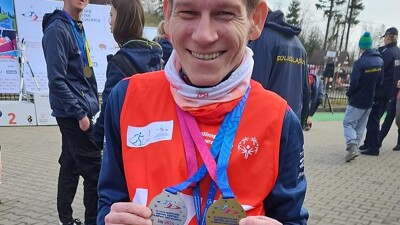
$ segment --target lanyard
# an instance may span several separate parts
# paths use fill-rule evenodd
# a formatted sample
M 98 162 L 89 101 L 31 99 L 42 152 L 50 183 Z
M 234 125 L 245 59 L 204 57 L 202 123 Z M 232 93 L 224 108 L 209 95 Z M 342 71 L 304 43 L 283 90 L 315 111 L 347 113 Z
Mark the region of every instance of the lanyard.
M 224 198 L 234 198 L 234 195 L 229 185 L 227 173 L 227 168 L 234 138 L 239 124 L 250 89 L 249 87 L 239 103 L 231 112 L 226 115 L 209 152 L 208 150 L 195 119 L 186 112 L 177 107 L 179 120 L 191 129 L 185 129 L 185 131 L 189 130 L 191 136 L 199 151 L 204 163 L 196 173 L 187 180 L 175 186 L 166 188 L 166 191 L 176 194 L 177 192 L 185 189 L 194 183 L 197 183 L 193 190 L 194 205 L 198 224 L 205 225 L 205 217 L 201 215 L 206 215 L 207 211 L 214 200 L 217 190 L 217 183 Z M 212 179 L 203 214 L 201 212 L 201 205 L 200 188 L 198 182 L 204 177 L 207 172 L 207 169 Z M 187 144 L 184 144 L 186 155 L 195 153 L 194 149 L 186 149 Z M 218 156 L 218 161 L 217 168 L 215 168 L 215 160 Z M 184 138 L 184 142 L 188 142 L 188 139 Z M 188 167 L 193 167 L 188 162 Z
M 182 110 L 176 105 L 176 109 L 178 114 L 180 129 L 181 127 L 181 135 L 182 135 L 185 152 L 188 168 L 187 168 L 189 176 L 193 176 L 196 172 L 198 170 L 197 163 L 197 159 L 195 150 L 194 146 L 194 142 L 192 138 L 190 136 L 189 129 L 184 118 L 184 111 Z
M 64 13 L 70 22 L 73 28 L 74 34 L 78 43 L 79 48 L 82 53 L 82 57 L 84 66 L 85 68 L 87 66 L 92 67 L 92 63 L 91 58 L 90 59 L 88 48 L 89 50 L 88 42 L 86 38 L 85 32 L 83 29 L 82 33 L 82 37 L 79 33 L 73 20 L 72 19 L 64 9 L 63 11 Z

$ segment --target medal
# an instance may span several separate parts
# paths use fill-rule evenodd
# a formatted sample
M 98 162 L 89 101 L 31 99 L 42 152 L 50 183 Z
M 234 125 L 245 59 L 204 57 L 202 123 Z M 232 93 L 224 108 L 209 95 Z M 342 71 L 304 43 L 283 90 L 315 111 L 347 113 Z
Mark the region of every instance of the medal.
M 236 198 L 232 198 L 226 199 L 221 198 L 212 204 L 207 212 L 206 217 L 206 224 L 209 225 L 235 225 L 239 224 L 239 220 L 246 217 L 246 214 L 243 208 L 238 202 Z
M 187 217 L 187 210 L 186 206 L 184 202 L 179 195 L 180 194 L 175 194 L 167 192 L 168 191 L 164 191 L 158 195 L 154 197 L 150 203 L 149 207 L 152 211 L 151 220 L 153 225 L 182 225 L 186 223 Z
M 84 68 L 84 74 L 86 78 L 90 78 L 93 74 L 93 72 L 92 67 L 86 66 Z

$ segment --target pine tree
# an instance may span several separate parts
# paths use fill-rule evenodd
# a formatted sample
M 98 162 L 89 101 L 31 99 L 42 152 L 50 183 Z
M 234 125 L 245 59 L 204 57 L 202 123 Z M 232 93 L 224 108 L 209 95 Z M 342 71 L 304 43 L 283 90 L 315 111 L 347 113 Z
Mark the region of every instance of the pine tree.
M 337 11 L 334 10 L 335 6 L 339 6 L 344 4 L 347 1 L 345 0 L 318 0 L 319 3 L 315 4 L 316 8 L 319 10 L 323 10 L 324 14 L 324 16 L 327 16 L 328 17 L 325 35 L 323 49 L 326 50 L 327 45 L 327 41 L 330 24 L 332 19 L 337 12 Z
M 300 21 L 300 1 L 298 0 L 292 0 L 288 8 L 288 12 L 286 17 L 289 24 L 294 25 L 299 27 L 301 26 Z
M 349 15 L 346 21 L 347 21 L 347 31 L 346 40 L 345 51 L 347 51 L 348 45 L 349 36 L 351 27 L 356 25 L 360 22 L 356 19 L 360 13 L 364 8 L 364 3 L 363 5 L 362 0 L 351 0 L 351 2 L 349 5 Z

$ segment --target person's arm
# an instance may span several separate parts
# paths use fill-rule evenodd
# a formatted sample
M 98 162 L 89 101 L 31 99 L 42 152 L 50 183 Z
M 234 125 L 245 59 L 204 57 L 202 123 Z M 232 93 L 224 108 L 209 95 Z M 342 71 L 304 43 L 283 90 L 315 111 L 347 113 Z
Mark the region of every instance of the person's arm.
M 283 125 L 280 144 L 279 165 L 278 176 L 275 184 L 271 192 L 264 201 L 264 204 L 266 216 L 277 220 L 285 225 L 306 225 L 308 218 L 308 212 L 303 206 L 306 190 L 306 179 L 304 175 L 304 154 L 303 145 L 304 143 L 302 130 L 298 118 L 290 108 L 286 113 Z
M 304 64 L 302 69 L 303 73 L 303 90 L 302 92 L 303 96 L 302 101 L 301 120 L 301 125 L 302 127 L 306 124 L 308 116 L 310 115 L 310 102 L 312 101 L 311 96 L 311 89 L 308 76 L 309 72 L 306 65 L 308 64 Z
M 99 148 L 103 150 L 104 134 L 104 118 L 107 101 L 109 95 L 112 89 L 118 82 L 126 77 L 126 76 L 118 66 L 112 59 L 108 63 L 106 73 L 106 81 L 104 89 L 102 93 L 102 102 L 100 114 L 96 121 L 94 131 L 94 135 L 95 141 Z
M 395 117 L 396 124 L 400 130 L 400 79 L 398 82 L 397 80 L 397 84 L 396 88 L 397 86 L 396 101 L 396 115 L 395 113 L 396 119 Z
M 313 85 L 311 87 L 311 100 L 309 112 L 309 117 L 312 117 L 315 113 L 318 108 L 319 104 L 322 102 L 323 94 L 321 87 L 323 87 L 322 83 L 319 77 L 317 76 L 315 76 L 315 80 Z
M 42 43 L 43 47 L 45 60 L 46 60 L 47 68 L 48 83 L 52 98 L 56 99 L 63 104 L 61 104 L 67 117 L 74 118 L 80 120 L 86 117 L 86 113 L 80 106 L 78 100 L 74 96 L 70 90 L 66 83 L 68 64 L 69 48 L 71 44 L 64 30 L 56 26 L 50 28 L 45 32 Z
M 357 60 L 354 64 L 352 72 L 350 78 L 350 85 L 348 91 L 346 93 L 347 96 L 350 97 L 354 94 L 355 90 L 357 89 L 359 84 L 359 80 L 361 76 L 361 72 L 360 68 L 359 63 Z
M 103 151 L 103 157 L 98 185 L 98 193 L 99 197 L 98 204 L 98 210 L 97 225 L 105 225 L 105 216 L 110 212 L 112 204 L 119 202 L 130 202 L 125 178 L 122 157 L 122 150 L 120 132 L 120 114 L 123 104 L 128 83 L 130 83 L 126 80 L 125 80 L 118 83 L 112 91 L 111 91 L 105 111 L 105 137 L 106 141 L 104 150 Z
M 389 50 L 391 49 L 386 49 L 385 51 L 381 52 L 381 55 L 384 63 L 383 67 L 383 71 L 385 71 L 390 67 L 394 66 L 394 55 L 392 51 Z

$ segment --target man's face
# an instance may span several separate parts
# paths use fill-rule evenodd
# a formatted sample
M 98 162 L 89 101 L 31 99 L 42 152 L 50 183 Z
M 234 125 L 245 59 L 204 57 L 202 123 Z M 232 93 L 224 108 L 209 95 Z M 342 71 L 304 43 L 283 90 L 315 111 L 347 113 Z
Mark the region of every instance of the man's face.
M 90 0 L 64 0 L 64 4 L 68 5 L 71 9 L 73 9 L 77 11 L 83 11 L 85 7 L 86 7 L 88 3 L 89 5 Z
M 239 66 L 245 54 L 245 47 L 249 39 L 255 39 L 259 36 L 266 17 L 267 9 L 264 0 L 251 15 L 247 14 L 246 7 L 243 0 L 173 0 L 172 10 L 167 0 L 164 3 L 164 10 L 166 17 L 166 21 L 165 28 L 178 55 L 182 64 L 183 70 L 193 84 L 203 86 L 209 86 L 217 84 L 230 72 Z M 261 27 L 260 26 L 258 19 L 262 22 Z

